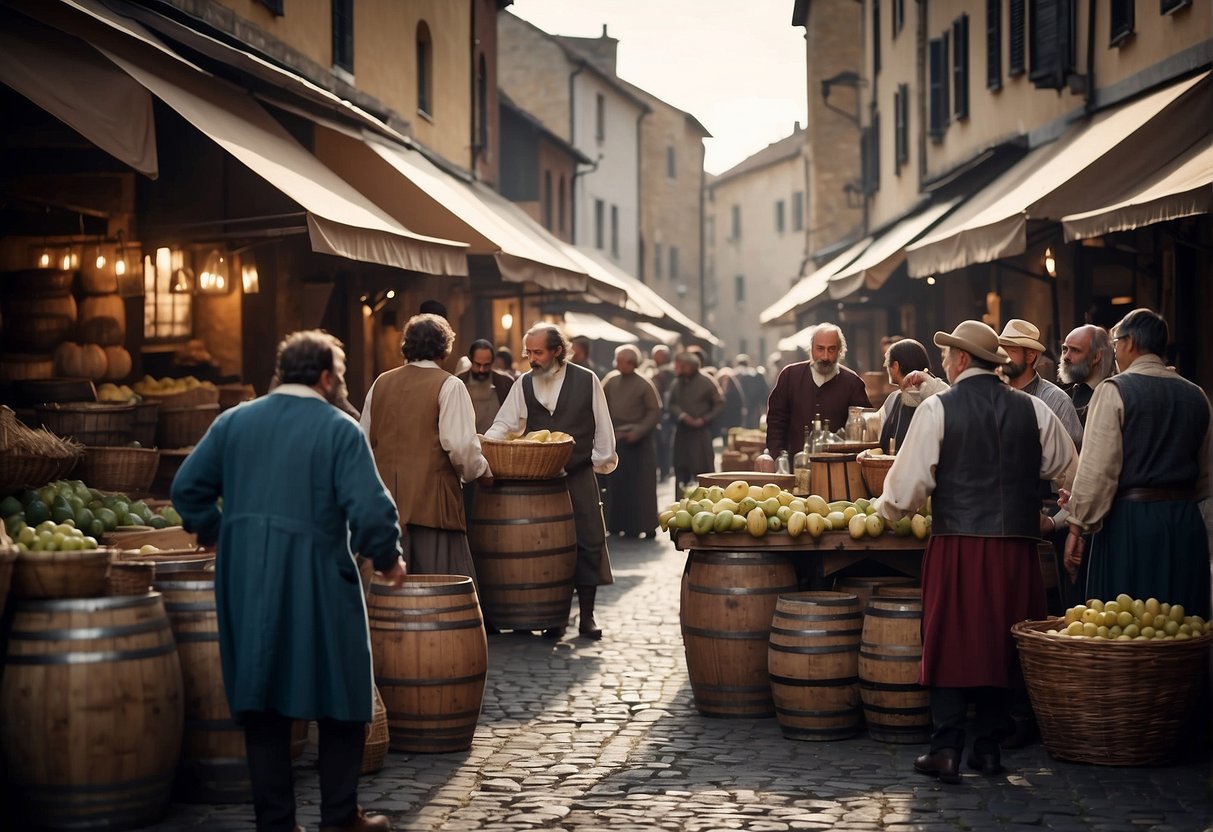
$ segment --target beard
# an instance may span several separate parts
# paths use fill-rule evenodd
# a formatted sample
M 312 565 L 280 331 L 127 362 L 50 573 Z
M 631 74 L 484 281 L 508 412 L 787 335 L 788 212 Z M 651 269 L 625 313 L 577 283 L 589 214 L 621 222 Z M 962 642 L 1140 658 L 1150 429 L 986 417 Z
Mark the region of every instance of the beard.
M 1027 368 L 1026 363 L 1022 364 L 1017 364 L 1012 362 L 1003 365 L 1003 376 L 1010 380 L 1017 379 L 1025 373 Z
M 821 359 L 812 361 L 812 366 L 819 374 L 829 376 L 837 369 L 837 362 L 826 359 Z
M 1058 367 L 1059 376 L 1064 383 L 1069 384 L 1085 383 L 1090 379 L 1091 371 L 1091 365 L 1090 358 L 1088 355 L 1087 359 L 1081 362 L 1068 362 L 1063 360 Z
M 475 381 L 480 382 L 485 382 L 490 378 L 491 372 L 478 372 L 474 371 L 470 371 L 470 378 Z
M 549 377 L 554 374 L 557 366 L 555 360 L 546 365 L 532 360 L 530 364 L 533 376 L 540 378 L 544 378 Z

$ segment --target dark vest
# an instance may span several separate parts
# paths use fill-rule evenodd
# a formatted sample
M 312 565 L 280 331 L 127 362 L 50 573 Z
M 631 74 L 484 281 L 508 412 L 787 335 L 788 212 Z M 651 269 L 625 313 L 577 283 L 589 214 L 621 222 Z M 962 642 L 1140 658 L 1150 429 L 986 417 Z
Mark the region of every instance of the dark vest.
M 1117 375 L 1105 381 L 1116 385 L 1124 405 L 1122 436 L 1124 462 L 1119 481 L 1119 490 L 1144 487 L 1184 490 L 1193 488 L 1198 477 L 1201 444 L 1209 426 L 1208 404 L 1200 388 L 1180 380 L 1134 373 Z
M 904 403 L 904 396 L 899 392 L 893 402 L 890 412 L 887 416 L 882 427 L 880 438 L 880 447 L 886 453 L 890 453 L 890 439 L 895 440 L 895 450 L 898 451 L 902 448 L 902 444 L 917 408 Z
M 551 414 L 539 403 L 534 394 L 532 374 L 522 376 L 523 389 L 527 410 L 527 431 L 546 429 L 563 431 L 573 436 L 575 445 L 564 471 L 571 473 L 591 464 L 591 456 L 595 434 L 595 422 L 593 410 L 593 375 L 591 371 L 571 363 L 565 363 L 565 376 L 557 401 L 555 412 Z
M 1039 484 L 1041 455 L 1039 432 L 1031 397 L 1006 385 L 993 374 L 970 377 L 938 395 L 944 410 L 944 433 L 936 475 L 936 487 L 932 495 L 933 534 L 993 537 L 1039 538 L 1040 514 Z

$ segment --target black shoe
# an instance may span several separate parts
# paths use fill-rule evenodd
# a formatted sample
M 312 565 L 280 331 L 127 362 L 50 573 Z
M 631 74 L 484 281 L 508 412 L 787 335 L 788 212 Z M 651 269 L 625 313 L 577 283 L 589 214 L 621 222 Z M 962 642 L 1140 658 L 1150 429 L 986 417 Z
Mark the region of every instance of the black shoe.
M 1037 730 L 1034 722 L 1027 720 L 1016 719 L 1014 732 L 998 741 L 1001 748 L 1010 750 L 1024 747 L 1034 743 L 1037 738 Z
M 555 640 L 562 638 L 565 633 L 565 627 L 556 627 L 552 628 L 544 629 L 541 634 L 543 638 Z
M 988 776 L 992 776 L 1002 773 L 1004 769 L 1001 763 L 999 745 L 991 740 L 975 742 L 974 746 L 966 761 L 969 768 Z
M 579 624 L 579 636 L 592 640 L 600 640 L 603 634 L 602 630 L 596 624 L 595 619 L 591 616 L 583 616 Z
M 917 757 L 914 762 L 914 770 L 919 773 L 936 777 L 942 782 L 955 784 L 960 782 L 959 766 L 961 753 L 959 749 L 945 748 Z

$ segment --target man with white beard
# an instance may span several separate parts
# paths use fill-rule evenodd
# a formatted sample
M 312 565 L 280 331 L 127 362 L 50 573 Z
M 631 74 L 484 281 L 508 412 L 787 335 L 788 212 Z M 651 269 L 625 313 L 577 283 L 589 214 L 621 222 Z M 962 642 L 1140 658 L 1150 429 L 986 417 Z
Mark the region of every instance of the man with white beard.
M 1096 385 L 1116 373 L 1113 346 L 1111 336 L 1104 328 L 1087 323 L 1071 331 L 1063 342 L 1058 373 L 1062 384 L 1069 385 L 1068 392 L 1079 418 L 1085 427 L 1087 410 Z

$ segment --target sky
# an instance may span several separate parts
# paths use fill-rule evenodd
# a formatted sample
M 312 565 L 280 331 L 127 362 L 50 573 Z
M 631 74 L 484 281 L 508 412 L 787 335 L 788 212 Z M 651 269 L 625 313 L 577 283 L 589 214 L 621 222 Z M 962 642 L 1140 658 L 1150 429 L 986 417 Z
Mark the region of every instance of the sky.
M 506 10 L 552 34 L 597 38 L 606 23 L 609 36 L 619 39 L 617 75 L 668 103 L 695 116 L 714 137 L 706 140 L 705 170 L 718 175 L 770 144 L 791 134 L 797 120 L 804 126 L 807 109 L 804 29 L 791 26 L 793 0 L 515 0 Z

